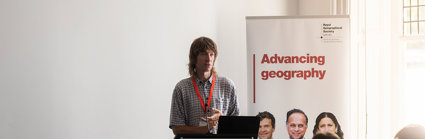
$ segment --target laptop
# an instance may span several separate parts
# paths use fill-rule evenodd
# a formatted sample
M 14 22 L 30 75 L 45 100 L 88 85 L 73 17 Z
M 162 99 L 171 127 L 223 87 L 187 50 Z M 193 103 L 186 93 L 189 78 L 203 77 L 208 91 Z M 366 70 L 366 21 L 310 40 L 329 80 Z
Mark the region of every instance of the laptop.
M 234 135 L 257 137 L 258 135 L 259 126 L 260 122 L 260 117 L 254 116 L 220 116 L 218 124 L 218 129 L 217 134 L 220 135 Z

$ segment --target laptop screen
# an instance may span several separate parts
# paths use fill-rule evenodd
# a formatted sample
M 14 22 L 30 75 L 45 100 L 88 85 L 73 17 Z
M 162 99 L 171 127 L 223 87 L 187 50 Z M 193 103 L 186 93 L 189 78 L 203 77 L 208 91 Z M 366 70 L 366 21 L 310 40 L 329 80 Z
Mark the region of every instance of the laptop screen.
M 220 134 L 240 134 L 256 136 L 258 135 L 259 125 L 260 121 L 260 117 L 254 116 L 220 116 L 218 125 L 218 129 L 217 133 Z

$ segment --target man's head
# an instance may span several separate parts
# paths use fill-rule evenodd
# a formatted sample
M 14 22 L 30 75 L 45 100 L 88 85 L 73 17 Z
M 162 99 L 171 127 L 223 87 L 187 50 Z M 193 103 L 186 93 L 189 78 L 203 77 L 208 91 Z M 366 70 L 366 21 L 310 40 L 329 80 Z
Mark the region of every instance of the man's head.
M 274 116 L 270 113 L 266 111 L 262 112 L 261 112 L 256 116 L 260 117 L 260 124 L 259 131 L 258 135 L 260 139 L 272 139 L 272 136 L 275 129 L 275 120 Z
M 425 139 L 425 128 L 423 126 L 419 125 L 411 124 L 413 125 L 409 125 L 400 130 L 395 136 L 394 139 Z
M 303 138 L 307 128 L 308 120 L 307 116 L 305 114 L 302 110 L 296 109 L 294 109 L 287 112 L 286 125 L 287 130 L 290 137 L 290 139 L 301 139 Z
M 199 72 L 206 72 L 211 71 L 211 73 L 215 74 L 216 72 L 214 68 L 214 64 L 217 56 L 217 47 L 214 41 L 209 38 L 205 37 L 199 37 L 192 42 L 189 54 L 189 62 L 188 66 L 189 70 L 189 75 L 194 76 Z
M 318 133 L 315 135 L 314 135 L 313 139 L 340 139 L 338 135 L 334 133 L 330 132 L 325 132 L 327 133 Z

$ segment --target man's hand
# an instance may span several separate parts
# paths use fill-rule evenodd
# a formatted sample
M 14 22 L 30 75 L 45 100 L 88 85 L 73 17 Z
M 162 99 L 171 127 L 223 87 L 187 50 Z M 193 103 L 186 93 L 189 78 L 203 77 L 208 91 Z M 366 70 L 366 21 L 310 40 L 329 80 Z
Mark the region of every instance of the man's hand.
M 219 117 L 225 115 L 220 111 L 218 109 L 212 108 L 213 112 L 213 115 L 209 117 L 208 116 L 209 127 L 212 129 L 216 128 L 218 124 Z M 208 121 L 206 119 L 202 117 L 201 119 L 204 121 Z

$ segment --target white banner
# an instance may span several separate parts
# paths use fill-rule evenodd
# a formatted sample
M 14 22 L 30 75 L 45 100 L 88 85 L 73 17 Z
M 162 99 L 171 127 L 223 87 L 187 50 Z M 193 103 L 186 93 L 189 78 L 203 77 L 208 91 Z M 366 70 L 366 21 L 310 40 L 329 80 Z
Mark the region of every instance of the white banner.
M 341 126 L 342 131 L 350 131 L 348 126 L 350 118 L 349 79 L 350 62 L 349 49 L 349 16 L 311 16 L 309 17 L 247 17 L 247 46 L 249 91 L 248 96 L 248 103 L 249 115 L 255 115 L 263 111 L 268 111 L 272 113 L 276 119 L 276 127 L 273 137 L 279 139 L 285 139 L 289 138 L 286 127 L 286 113 L 290 110 L 295 108 L 303 110 L 308 117 L 308 126 L 304 138 L 309 139 L 313 137 L 313 130 L 316 118 L 321 112 L 330 112 L 334 114 Z

